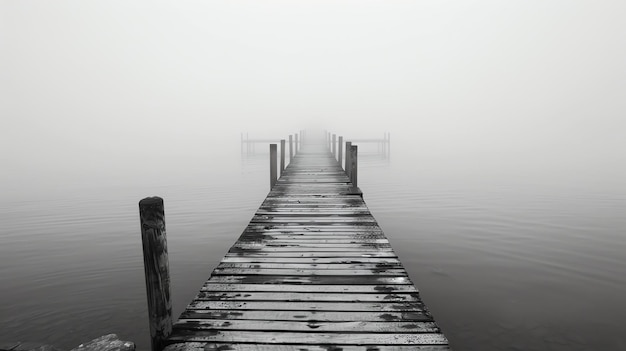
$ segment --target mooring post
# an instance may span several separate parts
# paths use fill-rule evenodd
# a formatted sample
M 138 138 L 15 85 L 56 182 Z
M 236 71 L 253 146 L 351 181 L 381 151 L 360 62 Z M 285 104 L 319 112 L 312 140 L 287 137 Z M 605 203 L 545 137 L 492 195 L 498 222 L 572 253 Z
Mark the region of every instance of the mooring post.
M 346 152 L 345 161 L 345 165 L 344 169 L 348 177 L 350 177 L 350 173 L 351 163 L 350 158 L 351 152 L 351 148 L 352 142 L 348 141 L 347 140 L 345 147 Z
M 270 144 L 270 191 L 276 183 L 277 181 L 277 144 Z
M 282 176 L 283 173 L 285 168 L 285 141 L 286 140 L 282 139 L 280 141 L 281 146 L 280 161 L 280 175 Z
M 332 143 L 331 134 L 332 133 L 328 132 L 327 140 L 328 144 L 328 148 L 330 152 L 332 149 Z
M 289 163 L 291 163 L 293 158 L 293 136 L 291 135 L 289 135 Z
M 152 351 L 160 351 L 165 347 L 164 341 L 172 332 L 172 307 L 170 291 L 170 281 L 166 233 L 164 215 L 164 206 L 163 199 L 159 197 L 146 197 L 139 202 L 139 207 L 143 252 L 146 287 Z
M 332 134 L 332 153 L 336 160 L 337 156 L 337 151 L 336 138 L 336 134 Z
M 351 145 L 350 150 L 350 180 L 352 184 L 353 188 L 357 188 L 358 184 L 357 183 L 357 177 L 358 155 L 358 146 L 356 145 Z
M 299 136 L 297 132 L 295 135 L 295 154 L 297 154 L 299 149 Z
M 342 165 L 343 157 L 343 136 L 339 136 L 338 139 L 338 162 L 341 166 Z

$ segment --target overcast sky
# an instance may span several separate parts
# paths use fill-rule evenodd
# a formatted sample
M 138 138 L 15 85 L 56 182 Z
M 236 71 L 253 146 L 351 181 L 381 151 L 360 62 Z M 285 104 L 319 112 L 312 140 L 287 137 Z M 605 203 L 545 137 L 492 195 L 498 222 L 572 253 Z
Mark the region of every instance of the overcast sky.
M 0 1 L 0 138 L 3 185 L 40 171 L 61 174 L 72 167 L 128 167 L 146 154 L 145 147 L 166 140 L 169 156 L 203 144 L 210 135 L 238 140 L 240 131 L 281 135 L 314 125 L 354 134 L 369 134 L 389 130 L 400 138 L 416 132 L 425 147 L 431 146 L 435 156 L 472 148 L 487 155 L 502 149 L 563 155 L 570 149 L 572 160 L 605 165 L 624 174 L 626 127 L 626 4 L 624 0 L 422 1 L 343 1 L 339 0 L 293 1 Z

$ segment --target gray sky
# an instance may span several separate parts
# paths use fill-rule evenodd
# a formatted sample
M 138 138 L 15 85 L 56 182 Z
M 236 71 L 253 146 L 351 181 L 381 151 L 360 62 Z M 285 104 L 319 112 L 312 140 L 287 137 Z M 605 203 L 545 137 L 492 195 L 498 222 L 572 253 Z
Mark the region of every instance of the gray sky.
M 351 1 L 331 0 L 303 1 L 0 1 L 0 94 L 2 183 L 6 188 L 38 173 L 60 176 L 135 167 L 138 159 L 153 160 L 144 152 L 147 144 L 174 158 L 185 150 L 204 147 L 209 136 L 238 141 L 240 131 L 281 135 L 315 125 L 354 134 L 369 134 L 389 130 L 399 138 L 417 135 L 422 146 L 433 150 L 430 157 L 464 157 L 469 150 L 487 159 L 503 159 L 502 152 L 525 158 L 547 156 L 538 165 L 569 157 L 568 164 L 586 163 L 625 175 L 626 85 L 626 1 L 579 1 L 575 0 L 473 1 Z

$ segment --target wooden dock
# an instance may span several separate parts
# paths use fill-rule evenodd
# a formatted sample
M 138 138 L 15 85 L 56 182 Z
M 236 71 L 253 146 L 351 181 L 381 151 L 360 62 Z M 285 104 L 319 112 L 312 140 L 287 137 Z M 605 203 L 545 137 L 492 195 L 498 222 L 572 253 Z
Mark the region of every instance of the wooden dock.
M 421 350 L 436 351 L 449 350 L 448 342 L 434 321 L 386 237 L 367 207 L 358 189 L 352 186 L 347 176 L 323 140 L 318 144 L 304 144 L 284 171 L 242 234 L 173 326 L 172 332 L 165 340 L 165 351 L 200 350 L 271 351 L 294 350 L 323 351 L 386 351 Z

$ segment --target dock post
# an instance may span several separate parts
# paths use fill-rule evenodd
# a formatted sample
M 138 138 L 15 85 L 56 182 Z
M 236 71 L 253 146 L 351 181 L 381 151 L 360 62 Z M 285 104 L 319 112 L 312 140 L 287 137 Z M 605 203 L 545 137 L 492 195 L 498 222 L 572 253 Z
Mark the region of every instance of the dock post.
M 328 148 L 330 152 L 332 149 L 332 145 L 331 134 L 332 133 L 328 132 L 327 138 Z
M 139 202 L 140 221 L 141 229 L 146 287 L 152 351 L 160 351 L 165 347 L 164 341 L 172 332 L 172 307 L 170 289 L 170 281 L 166 233 L 164 215 L 164 208 L 163 199 L 159 197 L 146 197 Z
M 280 175 L 282 176 L 283 173 L 285 168 L 285 139 L 281 139 L 280 142 L 281 146 L 280 163 Z
M 358 146 L 356 145 L 351 145 L 350 150 L 350 180 L 354 189 L 358 187 L 357 181 L 357 177 L 358 155 Z
M 289 135 L 289 163 L 291 163 L 293 158 L 293 136 L 291 135 Z
M 337 157 L 336 136 L 336 135 L 337 134 L 332 134 L 332 153 L 336 160 Z
M 276 183 L 277 181 L 277 144 L 270 144 L 270 191 Z
M 351 148 L 352 142 L 348 141 L 347 140 L 345 147 L 346 152 L 345 161 L 345 166 L 344 168 L 345 172 L 350 179 L 350 175 L 351 161 L 350 162 Z
M 339 136 L 338 139 L 338 161 L 339 164 L 342 165 L 343 157 L 343 136 Z
M 295 135 L 295 154 L 299 153 L 298 152 L 299 146 L 299 135 L 297 132 Z

